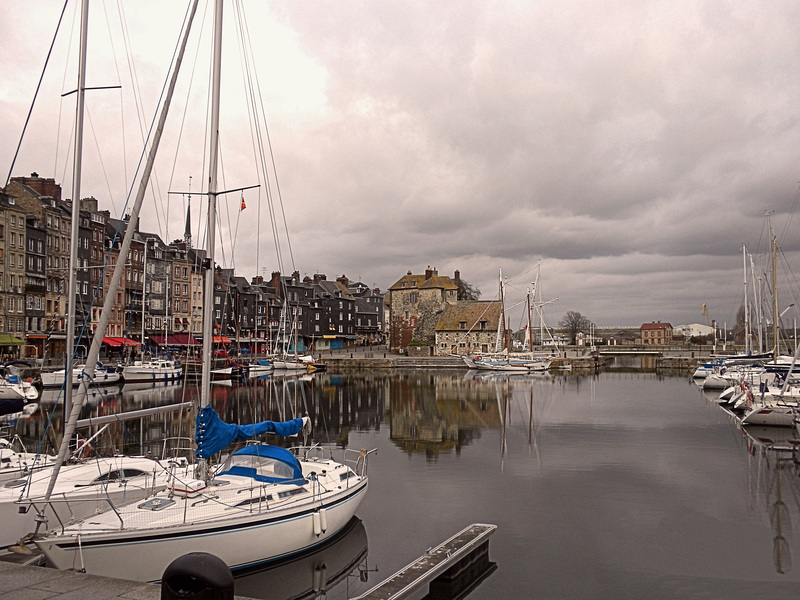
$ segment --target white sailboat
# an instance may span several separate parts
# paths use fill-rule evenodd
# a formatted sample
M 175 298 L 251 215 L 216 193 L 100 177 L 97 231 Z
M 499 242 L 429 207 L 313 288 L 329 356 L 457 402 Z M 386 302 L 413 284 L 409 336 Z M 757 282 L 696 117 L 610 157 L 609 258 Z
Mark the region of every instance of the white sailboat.
M 52 565 L 65 570 L 79 563 L 87 573 L 156 582 L 173 559 L 189 552 L 201 550 L 217 555 L 232 569 L 250 567 L 304 551 L 327 541 L 349 523 L 367 490 L 367 451 L 345 450 L 342 461 L 332 460 L 332 448 L 312 447 L 289 450 L 261 443 L 245 447 L 231 455 L 228 461 L 213 474 L 206 461 L 233 441 L 272 432 L 282 435 L 294 435 L 309 428 L 308 417 L 283 423 L 266 422 L 245 426 L 222 423 L 208 404 L 210 396 L 213 325 L 213 310 L 203 311 L 203 357 L 201 388 L 202 404 L 197 423 L 198 468 L 193 479 L 173 478 L 166 490 L 145 501 L 116 507 L 72 524 L 54 523 L 41 519 L 46 530 L 33 539 Z M 216 213 L 222 17 L 222 0 L 216 0 L 209 181 L 208 255 L 204 296 L 209 302 L 213 297 L 213 275 Z M 72 417 L 64 432 L 68 439 L 74 426 Z M 63 443 L 58 457 L 65 453 Z
M 124 366 L 122 370 L 122 376 L 126 383 L 153 382 L 170 382 L 179 381 L 183 374 L 183 370 L 182 365 L 170 358 L 164 357 L 153 357 L 145 361 L 138 360 Z

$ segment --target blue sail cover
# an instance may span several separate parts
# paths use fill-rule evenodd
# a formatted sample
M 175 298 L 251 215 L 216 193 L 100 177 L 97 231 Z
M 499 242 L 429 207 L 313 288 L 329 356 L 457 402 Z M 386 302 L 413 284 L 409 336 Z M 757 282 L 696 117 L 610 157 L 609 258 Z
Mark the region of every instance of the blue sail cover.
M 248 439 L 264 433 L 271 432 L 283 437 L 299 433 L 303 427 L 303 419 L 299 418 L 283 422 L 264 421 L 248 425 L 242 425 L 227 423 L 221 420 L 215 410 L 209 406 L 200 409 L 196 422 L 196 432 L 195 439 L 197 447 L 196 456 L 203 459 L 207 459 L 238 439 Z

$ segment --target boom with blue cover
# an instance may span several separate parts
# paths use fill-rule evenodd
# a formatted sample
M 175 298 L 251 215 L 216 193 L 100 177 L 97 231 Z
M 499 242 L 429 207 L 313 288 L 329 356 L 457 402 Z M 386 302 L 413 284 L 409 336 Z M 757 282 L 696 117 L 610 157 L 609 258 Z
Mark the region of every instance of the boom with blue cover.
M 195 440 L 197 445 L 196 456 L 203 459 L 207 459 L 238 439 L 248 439 L 269 432 L 285 437 L 299 433 L 310 421 L 308 417 L 299 418 L 284 422 L 264 421 L 248 425 L 242 425 L 227 423 L 220 419 L 215 410 L 209 406 L 200 409 L 196 422 L 196 431 Z

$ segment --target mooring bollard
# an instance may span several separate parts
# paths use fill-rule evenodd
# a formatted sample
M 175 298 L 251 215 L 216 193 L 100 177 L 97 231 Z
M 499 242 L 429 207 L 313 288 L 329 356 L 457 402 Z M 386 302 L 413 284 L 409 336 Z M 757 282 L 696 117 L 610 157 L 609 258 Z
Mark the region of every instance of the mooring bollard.
M 216 556 L 208 553 L 200 552 L 193 552 L 179 557 L 169 564 L 162 575 L 161 594 L 161 600 L 234 600 L 234 580 L 231 572 L 225 562 Z

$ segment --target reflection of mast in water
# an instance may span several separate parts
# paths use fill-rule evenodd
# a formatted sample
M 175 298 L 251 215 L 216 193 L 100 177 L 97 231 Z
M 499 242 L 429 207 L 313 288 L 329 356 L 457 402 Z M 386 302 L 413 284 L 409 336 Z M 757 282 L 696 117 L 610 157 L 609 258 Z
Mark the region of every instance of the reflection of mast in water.
M 791 550 L 788 538 L 792 528 L 789 507 L 786 502 L 787 494 L 795 496 L 792 506 L 800 508 L 796 486 L 798 482 L 798 464 L 796 456 L 799 441 L 794 428 L 764 427 L 746 427 L 742 429 L 749 439 L 748 452 L 758 460 L 758 465 L 754 492 L 757 500 L 761 495 L 761 490 L 764 491 L 763 499 L 767 509 L 770 523 L 773 533 L 773 559 L 776 571 L 781 574 L 789 573 L 792 568 Z
M 790 549 L 784 534 L 784 525 L 787 533 L 792 529 L 786 504 L 783 501 L 783 468 L 791 468 L 795 465 L 792 459 L 778 455 L 775 471 L 775 478 L 776 500 L 770 508 L 770 518 L 775 534 L 773 542 L 773 557 L 777 573 L 783 574 L 789 572 L 792 566 Z

